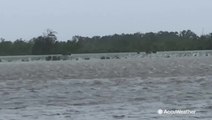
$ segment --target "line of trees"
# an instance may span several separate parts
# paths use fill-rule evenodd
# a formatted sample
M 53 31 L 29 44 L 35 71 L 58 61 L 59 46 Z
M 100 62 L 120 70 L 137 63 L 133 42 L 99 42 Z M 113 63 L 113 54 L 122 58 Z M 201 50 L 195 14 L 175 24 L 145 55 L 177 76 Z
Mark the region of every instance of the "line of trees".
M 121 34 L 117 34 L 105 36 L 98 36 L 90 37 L 74 36 L 71 40 L 63 41 L 59 41 L 56 36 L 56 32 L 49 30 L 48 29 L 46 34 L 33 38 L 28 41 L 21 39 L 17 39 L 15 42 L 7 41 L 1 37 L 0 42 L 0 55 L 37 55 L 56 54 L 60 54 L 83 53 L 94 53 L 117 52 L 145 52 L 164 51 L 187 50 L 212 50 L 212 33 L 205 35 L 199 36 L 190 30 L 184 30 L 180 32 L 174 32 L 162 31 L 155 33 L 151 32 L 147 33 Z

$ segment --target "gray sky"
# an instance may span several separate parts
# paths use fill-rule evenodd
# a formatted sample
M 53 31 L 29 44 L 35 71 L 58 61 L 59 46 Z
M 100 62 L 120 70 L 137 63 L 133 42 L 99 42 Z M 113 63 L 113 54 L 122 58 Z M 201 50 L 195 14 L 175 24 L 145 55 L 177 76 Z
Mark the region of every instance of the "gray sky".
M 8 40 L 15 40 L 18 38 L 22 38 L 27 40 L 40 35 L 49 28 L 58 32 L 57 36 L 59 40 L 66 40 L 70 39 L 75 35 L 87 36 L 102 35 L 108 35 L 118 33 L 150 32 L 151 31 L 156 32 L 161 30 L 164 31 L 180 31 L 186 29 L 190 29 L 198 34 L 207 33 L 212 32 L 212 18 L 211 14 L 212 8 L 212 0 L 0 0 L 0 36 Z

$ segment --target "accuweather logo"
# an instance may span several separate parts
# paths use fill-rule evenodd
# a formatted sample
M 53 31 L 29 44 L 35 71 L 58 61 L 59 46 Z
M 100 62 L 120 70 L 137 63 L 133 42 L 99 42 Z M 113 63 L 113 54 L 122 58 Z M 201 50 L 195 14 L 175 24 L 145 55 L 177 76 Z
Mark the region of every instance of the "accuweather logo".
M 167 109 L 164 110 L 160 109 L 156 112 L 160 115 L 165 114 L 171 115 L 180 114 L 184 115 L 191 114 L 196 114 L 196 111 L 194 110 L 165 110 Z

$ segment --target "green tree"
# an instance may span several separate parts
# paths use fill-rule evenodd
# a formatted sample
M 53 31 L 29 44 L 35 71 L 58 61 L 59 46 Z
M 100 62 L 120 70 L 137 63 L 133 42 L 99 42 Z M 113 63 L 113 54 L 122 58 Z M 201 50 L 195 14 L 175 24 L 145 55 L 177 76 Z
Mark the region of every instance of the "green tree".
M 47 30 L 47 34 L 45 36 L 45 34 L 42 36 L 36 37 L 38 38 L 33 38 L 34 46 L 33 44 L 32 50 L 32 54 L 37 55 L 53 54 L 55 53 L 55 43 L 57 39 L 57 38 L 54 31 Z

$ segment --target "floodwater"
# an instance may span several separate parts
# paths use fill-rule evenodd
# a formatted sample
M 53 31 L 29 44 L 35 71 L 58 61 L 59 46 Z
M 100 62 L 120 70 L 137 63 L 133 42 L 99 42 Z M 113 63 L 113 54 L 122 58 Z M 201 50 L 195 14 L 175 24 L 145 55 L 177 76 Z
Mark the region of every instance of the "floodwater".
M 212 120 L 212 57 L 191 57 L 169 58 L 144 58 L 122 59 L 98 60 L 61 61 L 48 61 L 20 62 L 0 63 L 0 120 L 45 120 L 49 119 L 54 120 L 137 120 Z M 163 114 L 161 115 L 157 113 L 158 109 L 166 110 L 195 110 L 196 114 Z

